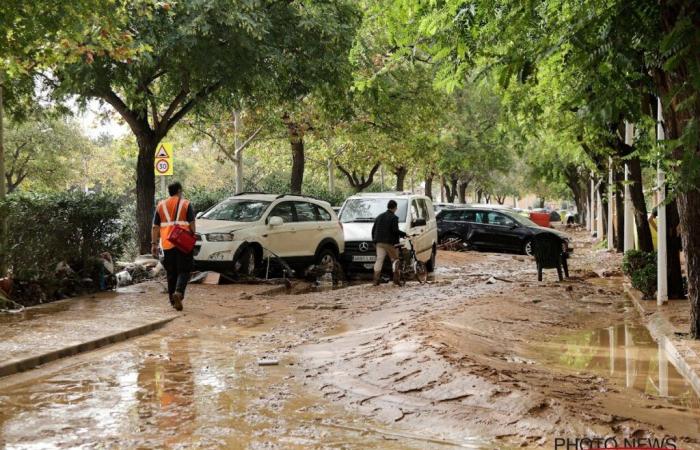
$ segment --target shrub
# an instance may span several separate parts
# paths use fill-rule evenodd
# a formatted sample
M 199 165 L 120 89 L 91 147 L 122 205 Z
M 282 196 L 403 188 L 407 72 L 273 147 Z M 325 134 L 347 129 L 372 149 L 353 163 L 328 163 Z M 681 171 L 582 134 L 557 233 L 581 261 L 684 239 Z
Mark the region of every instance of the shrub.
M 624 255 L 622 268 L 623 272 L 629 276 L 633 287 L 639 290 L 643 293 L 645 299 L 653 298 L 657 287 L 657 261 L 655 252 L 645 252 L 637 250 L 629 250 Z
M 115 258 L 120 256 L 128 239 L 127 231 L 128 226 L 121 218 L 121 205 L 117 197 L 107 194 L 86 194 L 79 192 L 45 194 L 14 194 L 8 197 L 2 206 L 2 213 L 7 215 L 8 225 L 8 262 L 15 278 L 22 280 L 52 280 L 57 263 L 66 261 L 75 271 L 90 270 L 94 265 L 95 258 L 102 252 L 109 252 Z

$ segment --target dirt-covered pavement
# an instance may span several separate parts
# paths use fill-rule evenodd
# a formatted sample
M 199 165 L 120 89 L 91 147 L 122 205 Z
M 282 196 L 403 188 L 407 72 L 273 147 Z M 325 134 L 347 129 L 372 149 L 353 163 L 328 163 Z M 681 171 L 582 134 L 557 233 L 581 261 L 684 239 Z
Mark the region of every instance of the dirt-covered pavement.
M 675 371 L 639 323 L 634 309 L 624 300 L 620 278 L 614 274 L 620 257 L 592 249 L 584 232 L 579 234 L 570 280 L 558 284 L 555 271 L 547 271 L 544 283 L 537 282 L 533 261 L 522 256 L 481 253 L 439 253 L 439 270 L 429 285 L 410 283 L 405 287 L 357 285 L 329 292 L 307 292 L 305 284 L 298 284 L 293 292 L 265 285 L 192 286 L 183 316 L 153 334 L 47 365 L 33 371 L 0 379 L 0 444 L 10 448 L 94 447 L 135 448 L 179 447 L 274 448 L 439 448 L 455 445 L 473 448 L 539 447 L 554 448 L 555 438 L 612 437 L 658 438 L 671 437 L 681 448 L 700 448 L 700 402 L 692 389 Z M 278 366 L 259 366 L 257 360 L 264 357 L 280 360 Z M 611 276 L 601 279 L 594 271 Z

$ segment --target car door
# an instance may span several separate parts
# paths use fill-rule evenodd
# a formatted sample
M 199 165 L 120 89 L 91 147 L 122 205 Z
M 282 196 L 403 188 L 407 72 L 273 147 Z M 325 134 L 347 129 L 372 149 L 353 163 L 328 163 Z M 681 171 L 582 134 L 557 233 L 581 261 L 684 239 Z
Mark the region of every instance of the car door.
M 495 250 L 504 250 L 511 251 L 519 247 L 519 239 L 515 221 L 506 215 L 502 213 L 494 211 L 490 211 L 486 214 L 487 222 L 484 226 L 485 228 L 484 238 L 485 246 Z
M 296 253 L 294 256 L 306 258 L 313 258 L 320 242 L 323 238 L 323 223 L 319 221 L 316 205 L 309 202 L 301 201 L 295 201 L 294 206 L 296 214 L 296 232 L 293 245 Z
M 431 215 L 427 203 L 424 198 L 417 199 L 419 214 L 419 218 L 425 220 L 425 225 L 420 228 L 420 235 L 418 239 L 419 242 L 417 252 L 421 260 L 427 260 L 430 256 L 432 252 L 433 235 L 430 231 L 436 227 L 435 219 Z
M 292 201 L 283 201 L 274 206 L 266 218 L 266 229 L 263 238 L 267 249 L 271 251 L 276 255 L 282 257 L 288 257 L 295 256 L 296 251 L 295 247 L 297 227 L 295 220 L 294 206 Z M 280 217 L 283 221 L 283 224 L 278 226 L 269 226 L 269 219 L 274 216 Z
M 489 240 L 488 235 L 489 233 L 487 211 L 481 210 L 473 210 L 473 215 L 472 220 L 469 224 L 468 236 L 468 240 L 471 245 L 482 248 L 485 248 L 489 246 Z

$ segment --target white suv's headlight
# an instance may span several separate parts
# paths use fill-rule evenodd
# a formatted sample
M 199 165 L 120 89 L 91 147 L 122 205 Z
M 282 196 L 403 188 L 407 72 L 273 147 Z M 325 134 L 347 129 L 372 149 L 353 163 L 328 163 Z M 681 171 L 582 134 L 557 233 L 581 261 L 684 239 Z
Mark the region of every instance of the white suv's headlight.
M 207 240 L 207 241 L 214 242 L 218 242 L 233 241 L 234 237 L 234 233 L 210 233 L 205 235 Z

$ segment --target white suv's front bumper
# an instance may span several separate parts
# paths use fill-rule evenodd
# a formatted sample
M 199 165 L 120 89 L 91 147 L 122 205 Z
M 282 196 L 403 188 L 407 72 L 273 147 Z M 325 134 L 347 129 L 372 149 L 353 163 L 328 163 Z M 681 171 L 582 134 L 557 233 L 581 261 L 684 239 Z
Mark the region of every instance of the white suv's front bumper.
M 196 268 L 226 268 L 231 269 L 234 257 L 237 251 L 244 241 L 240 240 L 217 242 L 206 241 L 203 236 L 201 241 L 196 241 L 194 253 L 194 263 Z

